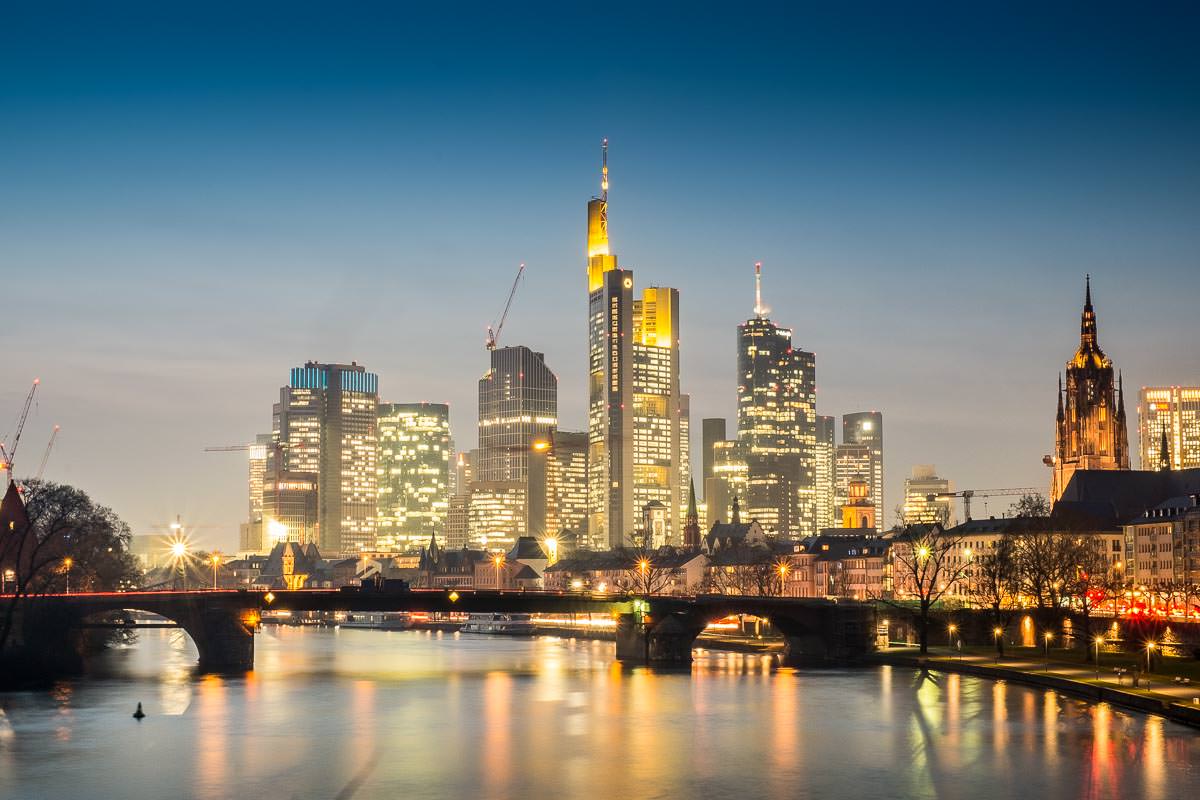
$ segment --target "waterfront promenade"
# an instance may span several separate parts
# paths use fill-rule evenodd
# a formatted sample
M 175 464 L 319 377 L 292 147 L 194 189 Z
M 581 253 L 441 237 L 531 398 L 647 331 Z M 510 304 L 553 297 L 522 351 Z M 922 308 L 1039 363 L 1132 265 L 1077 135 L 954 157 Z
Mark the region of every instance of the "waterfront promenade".
M 1165 716 L 1176 721 L 1200 728 L 1200 664 L 1190 659 L 1156 659 L 1154 673 L 1141 672 L 1137 687 L 1132 686 L 1135 667 L 1144 666 L 1144 653 L 1101 653 L 1099 671 L 1094 663 L 1083 662 L 1081 654 L 1074 651 L 1051 651 L 1048 658 L 1032 647 L 1009 649 L 1003 658 L 997 659 L 994 649 L 981 647 L 958 650 L 946 647 L 930 647 L 927 655 L 921 656 L 916 647 L 894 646 L 876 653 L 876 660 L 881 663 L 968 674 L 1050 688 L 1075 696 Z M 1175 677 L 1191 680 L 1189 684 L 1176 682 Z

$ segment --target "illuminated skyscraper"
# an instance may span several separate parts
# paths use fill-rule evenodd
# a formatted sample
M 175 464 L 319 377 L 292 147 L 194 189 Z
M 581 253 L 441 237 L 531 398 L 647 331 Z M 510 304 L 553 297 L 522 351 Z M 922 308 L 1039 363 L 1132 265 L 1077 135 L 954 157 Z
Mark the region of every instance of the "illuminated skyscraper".
M 271 441 L 271 434 L 259 434 L 254 444 L 248 448 L 248 521 L 241 524 L 239 534 L 239 551 L 245 553 L 265 551 L 263 535 L 263 499 L 264 483 L 268 466 L 268 451 Z
M 522 346 L 510 346 L 490 350 L 490 368 L 479 381 L 478 391 L 479 405 L 478 431 L 479 441 L 479 457 L 475 465 L 475 481 L 523 481 L 527 480 L 530 446 L 534 440 L 547 437 L 557 426 L 557 376 L 546 366 L 543 354 Z
M 479 380 L 479 447 L 472 465 L 475 471 L 469 500 L 470 541 L 492 550 L 511 547 L 519 536 L 529 535 L 530 513 L 530 459 L 535 443 L 549 441 L 557 425 L 557 378 L 545 364 L 543 355 L 522 345 L 491 350 L 491 369 Z M 541 515 L 544 505 L 539 497 L 534 499 Z
M 869 457 L 863 461 L 863 452 L 846 450 L 845 458 L 848 469 L 853 469 L 852 463 L 857 459 L 860 465 L 855 472 L 842 472 L 843 456 L 839 453 L 837 466 L 837 485 L 844 490 L 850 480 L 859 475 L 869 483 L 869 495 L 875 507 L 874 519 L 878 527 L 885 525 L 884 504 L 884 465 L 882 412 L 867 411 L 844 414 L 842 418 L 843 426 L 843 445 L 851 447 L 866 447 Z
M 1142 387 L 1138 406 L 1140 467 L 1144 470 L 1158 470 L 1160 466 L 1163 433 L 1166 433 L 1168 462 L 1172 470 L 1200 468 L 1200 387 Z
M 952 481 L 937 476 L 934 465 L 917 465 L 912 468 L 910 477 L 905 479 L 905 497 L 901 522 L 905 525 L 928 524 L 937 523 L 945 527 L 954 526 L 954 497 L 947 496 L 954 491 Z
M 575 533 L 581 542 L 586 542 L 587 520 L 587 432 L 574 432 L 556 431 L 553 435 L 547 457 L 547 516 L 546 533 L 553 536 L 566 529 Z M 538 535 L 531 530 L 531 535 Z
M 836 506 L 835 499 L 835 491 L 836 421 L 834 417 L 817 415 L 815 427 L 814 460 L 814 503 L 816 526 L 818 531 L 834 527 Z
M 282 456 L 287 472 L 315 475 L 317 499 L 316 538 L 320 551 L 325 555 L 352 554 L 374 547 L 377 515 L 377 435 L 378 377 L 353 361 L 350 365 L 309 362 L 292 370 L 290 384 L 281 389 L 279 402 L 274 408 L 274 437 L 284 445 Z M 288 533 L 287 540 L 301 541 Z
M 769 532 L 798 538 L 817 534 L 815 484 L 815 355 L 792 347 L 792 331 L 772 323 L 761 297 L 761 264 L 755 264 L 756 294 L 755 316 L 738 326 L 738 438 L 745 446 L 748 484 L 746 497 L 742 501 L 743 513 Z
M 681 481 L 683 453 L 679 377 L 679 295 L 674 288 L 650 287 L 635 301 L 633 272 L 621 269 L 609 245 L 607 194 L 608 188 L 607 139 L 603 151 L 601 195 L 589 201 L 587 230 L 588 286 L 588 399 L 589 537 L 594 548 L 618 547 L 632 541 L 631 536 L 641 522 L 641 510 L 654 500 L 666 507 L 665 540 L 678 543 L 681 521 L 682 494 Z
M 379 450 L 378 468 L 379 510 L 377 537 L 378 548 L 389 550 L 406 550 L 426 545 L 432 536 L 445 543 L 445 527 L 449 503 L 450 461 L 451 456 L 449 406 L 444 404 L 422 403 L 381 403 L 378 408 Z
M 1125 412 L 1120 378 L 1114 372 L 1112 362 L 1099 347 L 1096 316 L 1093 308 L 1088 275 L 1081 321 L 1080 347 L 1066 366 L 1066 385 L 1064 390 L 1061 377 L 1058 398 L 1055 451 L 1049 462 L 1052 469 L 1051 502 L 1057 502 L 1076 470 L 1128 470 L 1130 466 Z

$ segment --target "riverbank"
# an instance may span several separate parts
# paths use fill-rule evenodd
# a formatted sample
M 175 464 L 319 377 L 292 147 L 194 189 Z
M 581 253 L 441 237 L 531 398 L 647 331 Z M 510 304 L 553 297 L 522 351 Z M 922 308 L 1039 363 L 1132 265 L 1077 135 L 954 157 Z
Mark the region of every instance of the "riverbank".
M 1011 657 L 995 661 L 994 657 L 976 653 L 941 652 L 932 648 L 923 657 L 916 648 L 891 648 L 877 653 L 874 659 L 877 663 L 966 674 L 1051 689 L 1083 699 L 1106 703 L 1141 712 L 1156 714 L 1192 727 L 1200 728 L 1200 685 L 1182 686 L 1163 676 L 1150 675 L 1147 688 L 1124 687 L 1123 682 L 1129 678 L 1108 675 L 1101 669 L 1098 679 L 1095 669 L 1059 661 L 1042 661 Z

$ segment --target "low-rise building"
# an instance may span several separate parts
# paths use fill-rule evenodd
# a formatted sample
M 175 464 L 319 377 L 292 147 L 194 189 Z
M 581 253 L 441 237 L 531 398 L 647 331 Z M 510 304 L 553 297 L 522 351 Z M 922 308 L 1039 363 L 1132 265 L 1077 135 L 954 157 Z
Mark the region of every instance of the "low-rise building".
M 1168 499 L 1126 523 L 1124 527 L 1125 551 L 1127 563 L 1126 575 L 1138 586 L 1159 587 L 1170 585 L 1192 586 L 1200 582 L 1200 495 L 1187 495 Z

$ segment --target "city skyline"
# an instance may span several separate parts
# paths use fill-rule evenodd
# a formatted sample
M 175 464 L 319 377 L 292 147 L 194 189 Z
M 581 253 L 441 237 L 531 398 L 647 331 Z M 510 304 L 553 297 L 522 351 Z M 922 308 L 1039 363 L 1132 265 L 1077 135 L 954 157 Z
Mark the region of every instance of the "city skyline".
M 604 135 L 612 138 L 613 242 L 625 266 L 681 291 L 681 384 L 691 396 L 692 471 L 700 470 L 699 418 L 736 418 L 734 328 L 752 312 L 751 276 L 755 260 L 770 274 L 767 302 L 821 364 L 816 412 L 826 416 L 873 408 L 888 416 L 885 497 L 896 498 L 912 464 L 934 463 L 963 488 L 1049 484 L 1040 457 L 1053 449 L 1053 381 L 1072 345 L 1084 273 L 1092 272 L 1107 352 L 1122 369 L 1128 388 L 1196 383 L 1196 354 L 1160 343 L 1189 340 L 1189 298 L 1200 285 L 1195 266 L 1198 173 L 1194 92 L 1172 67 L 1092 19 L 1055 54 L 1044 45 L 1013 80 L 1034 93 L 1039 129 L 994 79 L 1012 66 L 993 34 L 960 79 L 992 89 L 961 98 L 950 79 L 918 80 L 945 52 L 941 48 L 885 81 L 884 62 L 930 41 L 898 45 L 856 65 L 826 46 L 803 58 L 779 49 L 769 64 L 787 79 L 823 64 L 842 92 L 837 100 L 811 82 L 768 89 L 760 123 L 739 131 L 736 76 L 763 79 L 743 46 L 733 47 L 731 77 L 700 89 L 722 64 L 703 58 L 689 75 L 667 70 L 641 92 L 677 93 L 683 108 L 713 108 L 687 125 L 647 112 L 647 96 L 634 90 L 637 63 L 599 75 L 573 60 L 563 75 L 615 102 L 597 118 L 558 81 L 542 80 L 533 99 L 508 109 L 510 72 L 531 68 L 518 59 L 490 78 L 461 66 L 398 112 L 395 99 L 406 62 L 341 52 L 330 90 L 363 80 L 363 104 L 344 98 L 318 131 L 297 131 L 296 82 L 235 47 L 231 66 L 248 67 L 245 82 L 222 70 L 206 83 L 187 71 L 215 54 L 165 22 L 164 41 L 183 45 L 155 76 L 139 72 L 145 42 L 69 90 L 59 79 L 120 34 L 100 24 L 75 54 L 59 53 L 84 35 L 68 25 L 47 46 L 59 65 L 3 90 L 7 110 L 24 121 L 1 128 L 13 191 L 0 194 L 3 261 L 18 266 L 6 292 L 22 355 L 0 390 L 0 417 L 13 418 L 34 376 L 44 382 L 22 446 L 18 467 L 35 468 L 53 424 L 63 425 L 45 477 L 80 484 L 145 534 L 182 514 L 201 539 L 232 550 L 245 515 L 245 463 L 241 454 L 204 454 L 203 447 L 253 442 L 270 421 L 263 411 L 296 362 L 359 362 L 379 374 L 381 401 L 448 403 L 458 449 L 473 444 L 475 378 L 486 367 L 485 328 L 502 304 L 515 264 L 530 264 L 503 338 L 543 353 L 560 377 L 560 427 L 586 430 L 580 204 L 595 191 L 595 147 Z M 414 115 L 438 109 L 438 92 L 461 98 L 476 82 L 497 92 L 442 128 L 386 139 Z M 327 275 L 353 274 L 345 306 L 311 290 Z M 223 102 L 248 129 L 189 127 Z M 631 50 L 654 30 L 619 29 L 613 45 Z M 10 67 L 34 63 L 29 44 L 5 49 Z M 294 31 L 274 46 L 299 60 L 303 36 Z M 457 124 L 482 116 L 498 124 L 469 136 Z M 424 330 L 439 331 L 435 346 L 405 347 Z M 1171 35 L 1141 18 L 1149 42 Z M 161 97 L 162 106 L 127 107 L 138 97 Z M 20 17 L 13 28 L 27 33 L 43 22 Z M 1069 66 L 1073 56 L 1093 70 L 1093 78 Z M 943 101 L 932 118 L 919 113 L 933 99 Z

